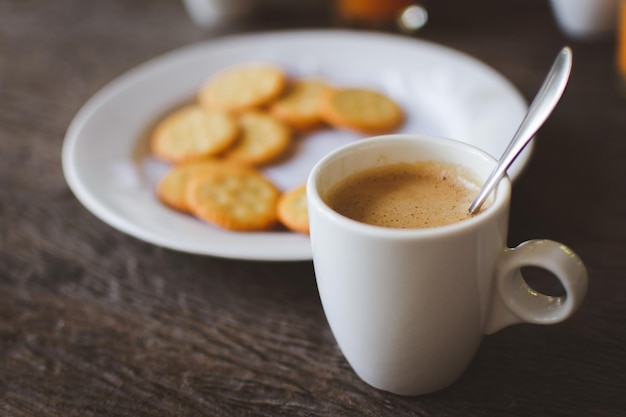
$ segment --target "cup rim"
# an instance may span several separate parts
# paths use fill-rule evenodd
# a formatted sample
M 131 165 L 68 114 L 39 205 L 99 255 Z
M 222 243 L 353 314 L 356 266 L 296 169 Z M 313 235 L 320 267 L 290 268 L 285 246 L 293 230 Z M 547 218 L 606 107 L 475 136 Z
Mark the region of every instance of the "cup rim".
M 479 213 L 468 219 L 446 225 L 429 228 L 402 229 L 367 224 L 349 218 L 340 214 L 328 206 L 321 197 L 318 188 L 319 177 L 324 167 L 340 156 L 365 146 L 392 140 L 404 142 L 411 141 L 425 141 L 433 143 L 454 144 L 463 148 L 467 152 L 475 155 L 495 167 L 497 160 L 485 151 L 474 145 L 454 139 L 437 136 L 420 134 L 389 134 L 361 139 L 338 148 L 328 153 L 317 162 L 312 169 L 307 179 L 306 188 L 308 204 L 320 207 L 320 213 L 334 223 L 341 223 L 345 228 L 366 234 L 397 239 L 425 238 L 458 233 L 479 227 L 503 211 L 508 209 L 512 186 L 509 175 L 503 176 L 494 192 L 494 199 L 488 209 Z

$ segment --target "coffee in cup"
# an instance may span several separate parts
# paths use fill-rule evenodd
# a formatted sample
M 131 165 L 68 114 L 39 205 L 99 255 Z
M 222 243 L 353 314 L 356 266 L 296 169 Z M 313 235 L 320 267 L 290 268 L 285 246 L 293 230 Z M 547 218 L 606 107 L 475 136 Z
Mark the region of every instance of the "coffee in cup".
M 472 217 L 468 209 L 480 189 L 478 182 L 469 172 L 460 165 L 429 161 L 398 163 L 370 168 L 353 174 L 334 185 L 323 197 L 327 205 L 339 213 L 354 220 L 376 226 L 405 229 L 438 227 L 462 221 Z

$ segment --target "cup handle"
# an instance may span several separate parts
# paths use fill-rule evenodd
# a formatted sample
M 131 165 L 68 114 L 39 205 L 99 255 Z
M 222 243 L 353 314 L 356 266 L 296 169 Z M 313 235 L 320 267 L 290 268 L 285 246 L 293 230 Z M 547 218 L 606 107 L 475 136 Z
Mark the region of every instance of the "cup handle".
M 491 309 L 486 322 L 485 333 L 490 334 L 512 324 L 526 322 L 538 324 L 555 324 L 568 318 L 576 311 L 585 296 L 588 284 L 587 271 L 579 257 L 569 248 L 558 242 L 547 240 L 533 240 L 522 243 L 515 248 L 506 248 L 497 266 L 495 276 L 495 286 L 492 297 Z M 542 268 L 553 273 L 565 289 L 566 295 L 559 297 L 549 296 L 538 292 L 530 287 L 522 277 L 521 267 L 533 266 Z

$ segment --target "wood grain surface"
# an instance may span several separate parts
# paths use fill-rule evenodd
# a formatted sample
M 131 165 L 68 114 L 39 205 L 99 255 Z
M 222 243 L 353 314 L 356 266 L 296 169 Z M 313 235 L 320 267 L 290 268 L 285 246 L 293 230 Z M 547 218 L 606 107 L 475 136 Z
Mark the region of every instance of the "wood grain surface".
M 567 43 L 574 50 L 574 70 L 563 100 L 543 129 L 524 175 L 515 183 L 511 220 L 510 245 L 538 237 L 560 240 L 578 252 L 590 271 L 590 287 L 585 303 L 572 319 L 555 326 L 516 325 L 485 338 L 471 366 L 458 382 L 441 392 L 421 397 L 400 397 L 375 390 L 359 380 L 338 350 L 320 305 L 311 262 L 274 263 L 230 260 L 172 252 L 124 235 L 97 219 L 78 202 L 67 186 L 61 168 L 61 149 L 66 129 L 76 112 L 89 97 L 118 75 L 155 56 L 191 43 L 233 33 L 336 26 L 329 3 L 309 0 L 269 0 L 247 19 L 212 29 L 201 29 L 190 23 L 180 0 L 1 0 L 0 5 L 0 414 L 8 416 L 581 416 L 626 417 L 626 98 L 619 95 L 615 70 L 615 41 L 611 38 L 591 42 L 566 39 L 556 27 L 547 2 L 517 0 L 464 2 L 441 0 L 428 2 L 430 22 L 418 36 L 474 55 L 506 76 L 529 99 L 534 96 L 557 51 Z

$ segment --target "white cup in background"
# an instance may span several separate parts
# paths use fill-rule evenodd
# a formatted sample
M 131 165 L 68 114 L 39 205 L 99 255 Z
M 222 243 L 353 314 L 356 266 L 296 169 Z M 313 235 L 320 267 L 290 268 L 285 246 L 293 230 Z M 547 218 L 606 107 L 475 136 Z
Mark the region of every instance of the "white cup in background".
M 221 24 L 230 22 L 251 12 L 256 5 L 256 0 L 182 0 L 191 19 L 198 27 L 207 28 Z
M 615 30 L 617 22 L 617 13 L 619 0 L 550 0 L 553 13 L 560 28 L 567 36 L 578 39 L 594 39 L 609 35 Z

